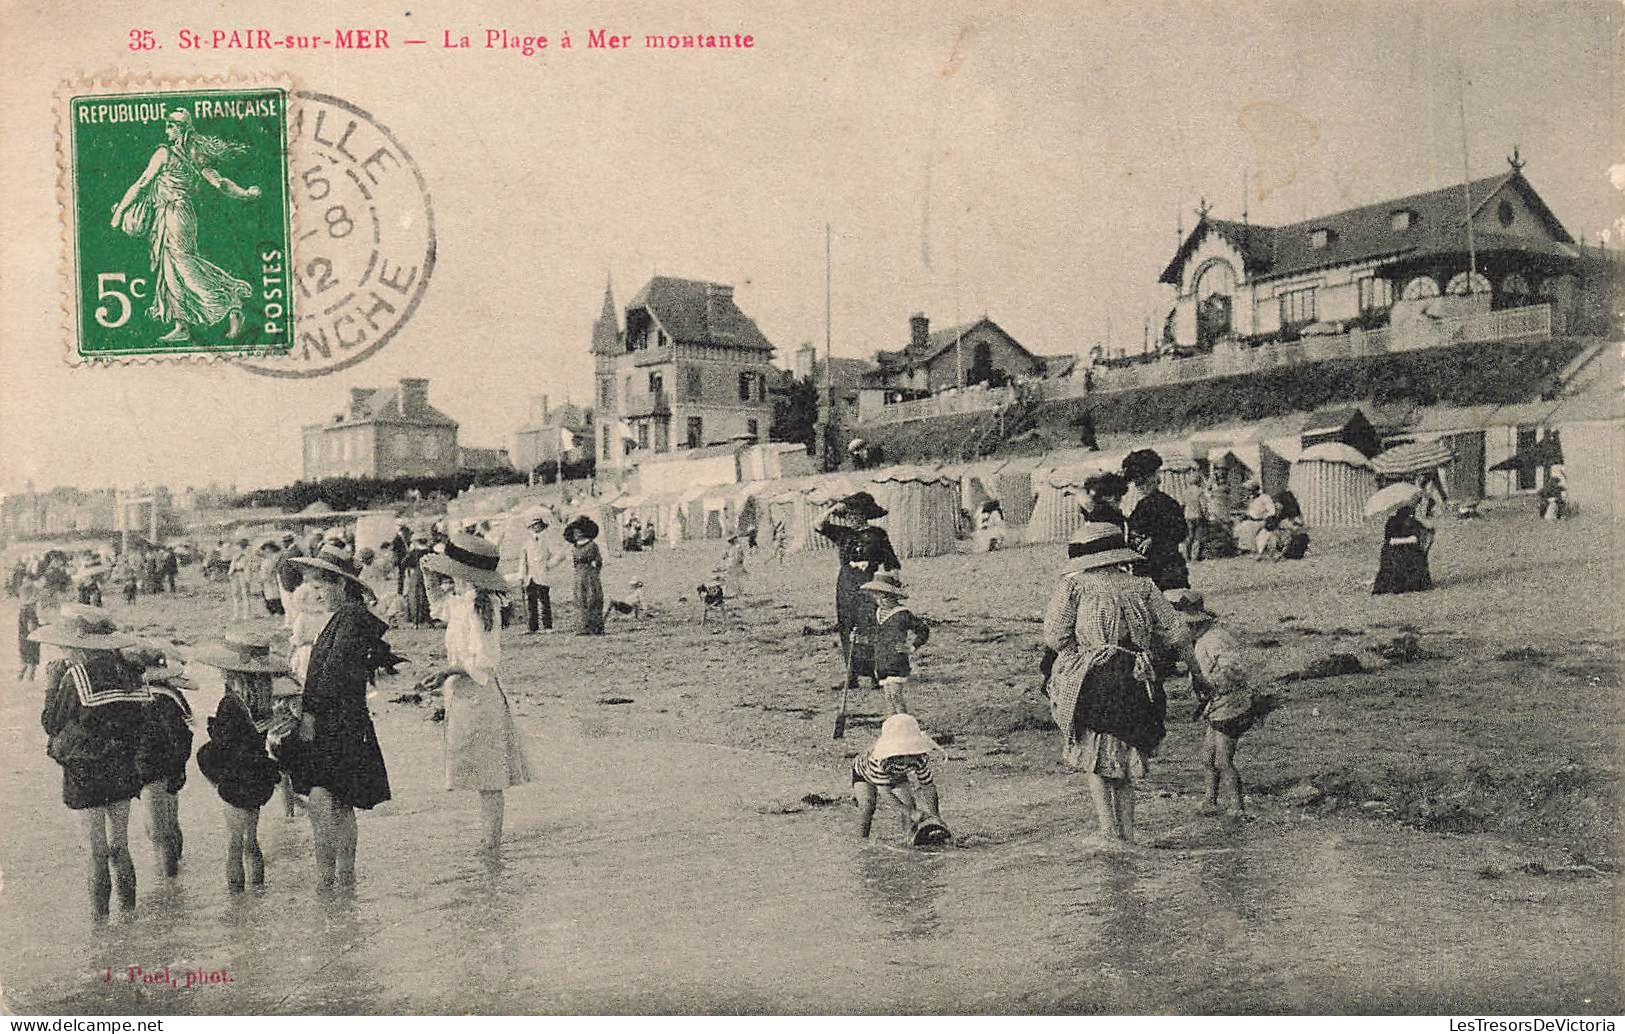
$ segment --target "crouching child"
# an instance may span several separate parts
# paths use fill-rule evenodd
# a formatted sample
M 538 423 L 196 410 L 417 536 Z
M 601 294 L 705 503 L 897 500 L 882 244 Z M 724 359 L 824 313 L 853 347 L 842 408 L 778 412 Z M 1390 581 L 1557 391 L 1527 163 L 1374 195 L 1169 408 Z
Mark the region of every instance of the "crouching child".
M 858 832 L 864 839 L 869 836 L 878 801 L 883 796 L 900 809 L 901 828 L 913 843 L 938 842 L 947 838 L 947 828 L 940 817 L 940 801 L 931 771 L 929 755 L 939 748 L 937 744 L 922 732 L 914 716 L 901 712 L 891 716 L 883 723 L 880 735 L 872 747 L 855 758 L 851 773 L 853 794 L 859 809 Z

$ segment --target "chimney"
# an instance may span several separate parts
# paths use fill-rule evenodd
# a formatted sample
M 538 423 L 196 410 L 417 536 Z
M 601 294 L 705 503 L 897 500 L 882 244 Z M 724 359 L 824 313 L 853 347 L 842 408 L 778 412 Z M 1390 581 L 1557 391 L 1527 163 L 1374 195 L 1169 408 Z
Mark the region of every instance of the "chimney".
M 427 393 L 429 380 L 421 378 L 404 378 L 399 381 L 400 397 L 402 416 L 410 418 L 421 415 L 428 406 Z
M 922 313 L 916 312 L 909 318 L 910 330 L 910 342 L 907 350 L 911 353 L 922 353 L 926 350 L 928 337 L 929 319 Z
M 795 356 L 795 374 L 798 379 L 804 379 L 813 375 L 816 358 L 816 347 L 810 342 L 805 342 L 797 350 Z

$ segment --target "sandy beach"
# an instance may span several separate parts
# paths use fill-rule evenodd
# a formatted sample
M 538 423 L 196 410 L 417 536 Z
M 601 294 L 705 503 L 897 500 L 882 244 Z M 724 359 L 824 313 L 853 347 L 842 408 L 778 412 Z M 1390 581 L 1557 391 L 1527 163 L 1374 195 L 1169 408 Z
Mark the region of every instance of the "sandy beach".
M 1598 517 L 1546 525 L 1515 503 L 1473 522 L 1443 521 L 1432 558 L 1433 592 L 1372 598 L 1376 531 L 1319 532 L 1305 562 L 1206 561 L 1193 565 L 1192 581 L 1255 653 L 1259 681 L 1283 702 L 1238 753 L 1253 821 L 1196 817 L 1201 778 L 1185 680 L 1170 683 L 1170 731 L 1141 794 L 1140 852 L 1102 856 L 1086 844 L 1094 822 L 1080 782 L 1059 765 L 1059 739 L 1038 689 L 1039 619 L 1065 550 L 1057 543 L 904 562 L 913 608 L 935 626 L 909 691 L 912 708 L 947 751 L 940 778 L 956 845 L 932 853 L 902 849 L 885 813 L 868 845 L 853 834 L 846 760 L 876 735 L 880 694 L 859 691 L 846 740 L 830 739 L 842 665 L 832 628 L 834 556 L 751 557 L 748 596 L 702 628 L 692 590 L 722 556 L 719 541 L 609 557 L 604 582 L 611 598 L 639 577 L 654 612 L 641 621 L 612 617 L 605 637 L 576 637 L 567 601 L 551 634 L 506 636 L 504 680 L 542 771 L 539 783 L 511 791 L 504 859 L 488 866 L 475 859 L 476 800 L 442 790 L 436 701 L 396 702 L 442 653 L 439 630 L 393 630 L 390 644 L 413 661 L 371 697 L 396 798 L 361 818 L 361 884 L 353 900 L 316 899 L 306 824 L 269 805 L 260 821 L 271 873 L 265 890 L 228 897 L 220 871 L 218 802 L 194 766 L 181 802 L 188 847 L 179 881 L 156 877 L 141 817 L 131 819 L 142 907 L 97 937 L 84 913 L 78 821 L 64 808 L 38 723 L 40 687 L 6 679 L 0 944 L 7 1007 L 27 1012 L 574 1011 L 1305 1012 L 1614 1011 L 1619 641 L 1614 528 Z M 219 632 L 230 609 L 223 585 L 204 585 L 188 568 L 179 594 L 108 604 L 141 633 L 190 642 Z M 131 983 L 124 973 L 135 966 L 230 970 L 232 982 L 184 989 Z M 214 700 L 200 688 L 198 738 Z M 1363 671 L 1315 678 L 1328 665 Z

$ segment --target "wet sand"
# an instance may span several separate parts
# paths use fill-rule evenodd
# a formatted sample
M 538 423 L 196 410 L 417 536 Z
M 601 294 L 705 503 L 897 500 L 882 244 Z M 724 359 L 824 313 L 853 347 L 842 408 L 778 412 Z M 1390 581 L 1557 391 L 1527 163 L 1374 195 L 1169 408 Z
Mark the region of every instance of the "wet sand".
M 612 618 L 607 637 L 508 635 L 505 679 L 542 774 L 512 793 L 501 862 L 479 861 L 475 795 L 444 792 L 433 704 L 390 703 L 440 656 L 440 632 L 397 629 L 390 642 L 418 664 L 381 683 L 372 702 L 396 797 L 361 819 L 361 878 L 355 896 L 324 900 L 313 890 L 308 825 L 269 805 L 260 819 L 270 878 L 265 890 L 227 895 L 219 801 L 194 767 L 180 802 L 188 849 L 178 881 L 156 877 L 139 805 L 130 830 L 141 886 L 137 914 L 95 928 L 87 917 L 78 819 L 59 804 L 59 777 L 38 727 L 39 688 L 4 676 L 0 944 L 6 1007 L 21 1012 L 887 1012 L 1596 1012 L 1619 1008 L 1614 922 L 1618 653 L 1611 529 L 1598 521 L 1543 525 L 1510 508 L 1474 524 L 1441 524 L 1431 594 L 1370 598 L 1376 531 L 1323 533 L 1304 563 L 1202 562 L 1192 579 L 1257 652 L 1261 681 L 1289 676 L 1330 653 L 1351 653 L 1370 672 L 1273 684 L 1283 708 L 1242 741 L 1252 823 L 1195 817 L 1200 779 L 1183 680 L 1173 684 L 1169 735 L 1139 800 L 1142 852 L 1102 854 L 1087 843 L 1093 824 L 1079 780 L 1058 766 L 1058 739 L 1037 690 L 1038 620 L 1065 547 L 1051 545 L 906 562 L 915 611 L 937 623 L 909 695 L 926 728 L 947 742 L 942 805 L 960 844 L 934 853 L 900 849 L 885 813 L 870 844 L 856 840 L 846 790 L 847 757 L 874 736 L 879 694 L 860 692 L 847 740 L 830 740 L 840 663 L 830 626 L 834 555 L 751 562 L 750 595 L 723 622 L 700 627 L 691 591 L 722 555 L 720 542 L 609 557 L 608 595 L 639 576 L 657 613 L 641 623 Z M 219 631 L 226 593 L 186 573 L 183 594 L 110 605 L 145 631 L 190 640 Z M 231 983 L 132 985 L 128 968 L 227 971 Z M 1410 633 L 1423 655 L 1402 663 L 1381 657 L 1378 646 Z M 200 729 L 215 700 L 199 689 Z

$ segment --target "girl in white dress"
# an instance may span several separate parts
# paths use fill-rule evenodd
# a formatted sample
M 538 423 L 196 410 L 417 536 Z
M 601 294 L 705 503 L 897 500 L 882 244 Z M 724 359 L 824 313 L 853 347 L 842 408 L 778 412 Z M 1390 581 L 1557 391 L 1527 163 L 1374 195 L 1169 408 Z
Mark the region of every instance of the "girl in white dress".
M 475 535 L 453 535 L 442 552 L 429 554 L 420 561 L 424 568 L 452 579 L 453 591 L 438 602 L 437 613 L 446 623 L 447 667 L 423 680 L 422 689 L 444 688 L 446 789 L 470 789 L 480 792 L 483 831 L 482 849 L 493 853 L 501 847 L 506 788 L 532 782 L 533 770 L 498 676 L 501 658 L 499 615 L 507 585 L 497 570 L 499 552 L 495 545 Z

